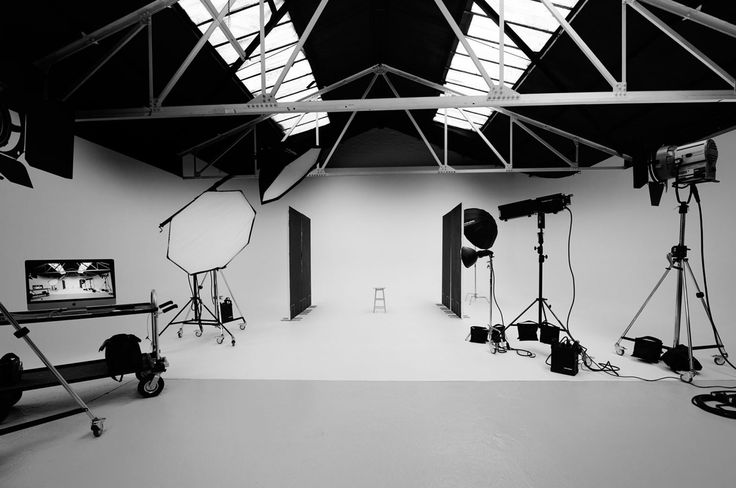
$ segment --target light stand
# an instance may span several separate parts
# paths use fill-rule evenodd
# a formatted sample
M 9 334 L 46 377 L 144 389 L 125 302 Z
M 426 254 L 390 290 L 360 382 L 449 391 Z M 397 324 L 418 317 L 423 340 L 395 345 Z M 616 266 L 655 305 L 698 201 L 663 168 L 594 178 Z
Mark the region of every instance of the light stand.
M 625 350 L 621 344 L 621 340 L 636 341 L 627 335 L 636 321 L 669 273 L 675 268 L 677 275 L 675 315 L 673 349 L 677 347 L 680 343 L 681 326 L 683 314 L 683 302 L 687 338 L 688 366 L 689 370 L 681 373 L 680 380 L 690 383 L 697 372 L 694 366 L 693 351 L 704 349 L 718 349 L 720 354 L 714 357 L 715 363 L 723 366 L 728 356 L 717 330 L 713 327 L 715 345 L 692 346 L 692 340 L 689 298 L 687 287 L 687 276 L 689 275 L 696 290 L 696 296 L 700 301 L 708 318 L 713 326 L 713 321 L 710 308 L 690 266 L 687 255 L 688 249 L 685 243 L 686 218 L 689 206 L 690 197 L 694 196 L 699 202 L 699 195 L 695 183 L 689 185 L 690 193 L 687 201 L 680 201 L 678 197 L 680 219 L 679 236 L 678 244 L 672 247 L 667 255 L 668 265 L 663 274 L 618 340 L 615 344 L 615 350 L 618 355 L 623 355 Z
M 226 332 L 231 337 L 231 345 L 235 345 L 235 339 L 233 335 L 225 325 L 220 314 L 219 304 L 218 275 L 222 270 L 216 269 L 207 272 L 189 275 L 191 282 L 190 286 L 192 295 L 188 301 L 159 334 L 159 336 L 165 332 L 170 325 L 176 324 L 180 326 L 177 332 L 179 339 L 183 336 L 183 325 L 196 325 L 195 336 L 200 337 L 203 333 L 203 325 L 209 325 L 218 327 L 220 334 L 217 339 L 217 344 L 223 344 Z M 211 289 L 213 305 L 212 310 L 202 301 L 201 292 L 208 274 L 211 280 Z M 242 320 L 240 326 L 241 330 L 245 329 L 246 322 L 236 303 L 234 303 L 240 315 L 227 322 Z M 223 274 L 222 276 L 229 292 L 232 297 L 232 292 Z M 177 320 L 184 311 L 187 311 L 183 320 Z M 205 279 L 200 280 L 199 275 L 204 275 Z M 193 318 L 189 318 L 189 314 L 193 312 Z
M 483 299 L 490 303 L 489 299 L 485 296 L 479 295 L 477 292 L 477 263 L 473 265 L 474 279 L 474 291 L 467 294 L 466 299 L 471 306 L 474 300 Z M 492 270 L 492 264 L 489 264 L 489 266 Z M 492 259 L 492 255 L 488 257 Z
M 547 310 L 557 321 L 561 330 L 568 332 L 561 321 L 556 315 L 549 304 L 547 299 L 543 297 L 543 265 L 548 256 L 544 254 L 544 250 L 543 246 L 544 242 L 545 213 L 541 211 L 537 213 L 538 229 L 538 245 L 534 247 L 538 254 L 538 296 L 517 316 L 510 323 L 508 327 L 516 323 L 516 321 L 535 305 L 537 305 L 538 317 L 538 325 L 541 327 L 547 320 Z

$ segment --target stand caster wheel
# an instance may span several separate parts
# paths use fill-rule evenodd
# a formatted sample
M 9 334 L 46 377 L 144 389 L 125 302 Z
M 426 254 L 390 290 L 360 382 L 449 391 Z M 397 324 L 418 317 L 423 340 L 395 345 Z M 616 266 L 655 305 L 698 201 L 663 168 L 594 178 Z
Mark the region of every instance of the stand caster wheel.
M 231 344 L 234 348 L 236 341 L 234 339 L 231 341 Z
M 681 373 L 680 377 L 681 381 L 688 383 L 692 383 L 694 375 L 693 372 L 689 371 Z
M 104 430 L 104 419 L 95 419 L 92 421 L 91 428 L 92 432 L 95 438 L 96 437 L 100 437 L 102 434 Z
M 202 331 L 200 330 L 196 330 L 195 332 L 195 336 L 197 337 L 201 337 L 202 335 Z
M 182 338 L 183 336 L 183 332 L 181 329 L 177 331 L 177 334 L 178 338 Z
M 222 344 L 224 340 L 224 338 L 225 337 L 221 336 L 217 338 L 217 344 Z
M 245 330 L 247 323 L 248 322 L 245 322 L 239 325 L 240 330 Z
M 724 357 L 719 355 L 720 356 L 715 356 L 714 359 L 715 364 L 721 366 L 725 364 L 725 362 L 726 362 Z
M 139 393 L 142 397 L 147 398 L 154 397 L 160 394 L 163 389 L 165 384 L 163 378 L 157 375 L 152 376 L 154 377 L 145 378 L 140 381 L 137 388 Z
M 625 347 L 622 346 L 618 343 L 616 343 L 614 347 L 615 347 L 615 351 L 617 355 L 622 356 L 623 356 L 625 351 Z

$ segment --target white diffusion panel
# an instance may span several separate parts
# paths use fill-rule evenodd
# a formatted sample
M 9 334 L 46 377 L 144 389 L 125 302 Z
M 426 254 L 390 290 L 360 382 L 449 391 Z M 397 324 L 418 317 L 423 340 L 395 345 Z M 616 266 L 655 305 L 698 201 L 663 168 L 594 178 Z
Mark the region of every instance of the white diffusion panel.
M 177 214 L 170 223 L 169 244 L 167 257 L 189 274 L 194 274 L 224 267 L 249 243 L 255 215 L 254 210 L 241 191 L 208 191 L 201 195 Z

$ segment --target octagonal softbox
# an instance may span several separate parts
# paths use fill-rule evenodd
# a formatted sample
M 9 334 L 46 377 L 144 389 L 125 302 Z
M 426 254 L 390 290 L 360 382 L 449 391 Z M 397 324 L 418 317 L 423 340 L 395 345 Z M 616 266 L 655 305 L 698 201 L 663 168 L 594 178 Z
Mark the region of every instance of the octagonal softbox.
M 232 191 L 208 191 L 202 194 L 176 214 L 169 223 L 169 238 L 167 258 L 190 275 L 226 267 L 232 259 L 249 244 L 256 212 L 240 190 Z

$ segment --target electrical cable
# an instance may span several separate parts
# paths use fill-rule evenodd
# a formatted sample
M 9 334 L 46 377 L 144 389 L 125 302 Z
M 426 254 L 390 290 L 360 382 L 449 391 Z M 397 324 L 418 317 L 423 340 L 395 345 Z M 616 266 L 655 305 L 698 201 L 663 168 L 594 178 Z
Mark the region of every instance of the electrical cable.
M 698 208 L 699 220 L 700 242 L 701 265 L 703 276 L 703 282 L 705 295 L 706 309 L 706 313 L 713 331 L 720 354 L 723 359 L 731 368 L 736 369 L 736 367 L 728 358 L 725 349 L 721 346 L 722 342 L 714 320 L 712 316 L 712 311 L 710 302 L 704 253 L 705 253 L 704 238 L 704 223 L 701 200 L 697 188 L 693 185 L 690 190 L 694 195 Z
M 491 266 L 491 278 L 492 282 L 491 293 L 492 297 L 491 298 L 492 302 L 491 305 L 492 307 L 494 302 L 498 310 L 501 318 L 501 325 L 505 328 L 505 322 L 504 318 L 503 313 L 500 306 L 497 301 L 495 289 L 496 282 L 495 269 Z M 491 329 L 493 326 L 493 324 L 490 324 Z
M 568 334 L 572 339 L 572 335 L 570 333 L 569 323 L 572 310 L 575 303 L 576 295 L 576 284 L 575 275 L 571 263 L 571 238 L 573 226 L 573 214 L 569 207 L 565 207 L 565 210 L 567 210 L 570 216 L 570 222 L 568 236 L 567 249 L 568 267 L 570 271 L 572 284 L 572 298 L 568 312 L 565 327 Z

